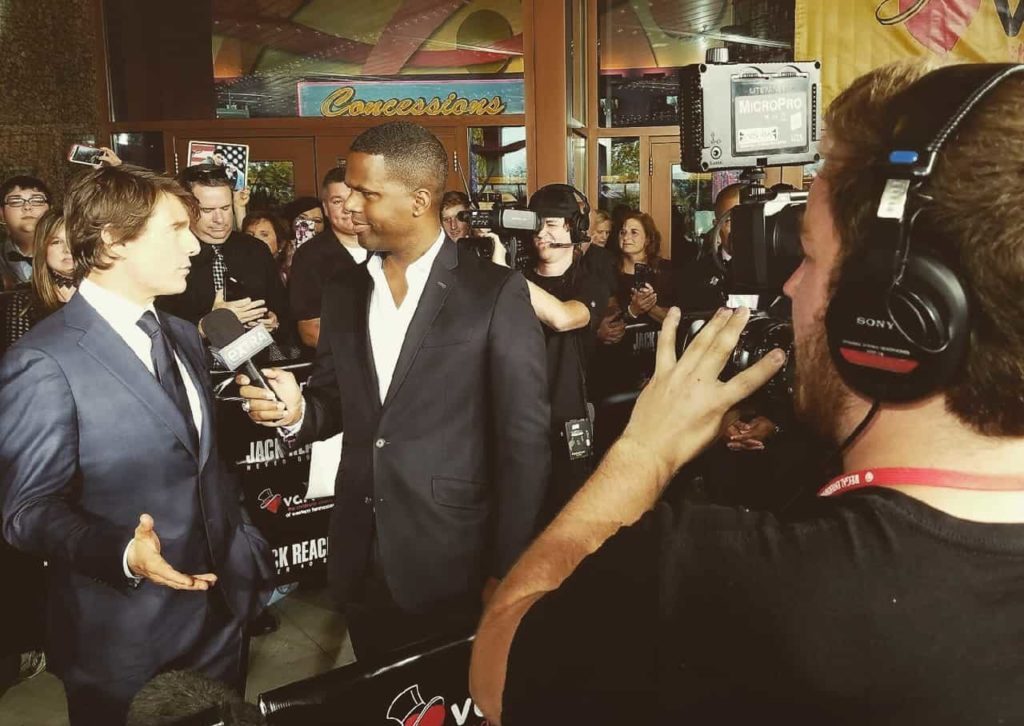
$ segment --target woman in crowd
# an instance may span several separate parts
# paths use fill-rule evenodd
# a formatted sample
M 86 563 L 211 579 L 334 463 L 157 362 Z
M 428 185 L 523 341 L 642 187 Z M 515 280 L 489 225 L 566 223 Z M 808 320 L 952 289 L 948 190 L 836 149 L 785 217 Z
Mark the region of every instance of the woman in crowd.
M 74 263 L 66 237 L 62 210 L 52 206 L 40 219 L 36 227 L 33 245 L 33 270 L 31 284 L 8 295 L 3 314 L 3 337 L 0 341 L 0 352 L 5 351 L 39 321 L 65 304 L 77 290 L 74 268 Z
M 278 216 L 268 211 L 254 211 L 247 214 L 243 221 L 241 231 L 265 243 L 277 262 L 279 273 L 283 284 L 287 285 L 290 268 L 295 248 L 294 244 L 290 237 L 286 223 Z
M 611 304 L 597 331 L 598 343 L 592 366 L 592 387 L 597 401 L 639 391 L 653 373 L 658 333 L 669 308 L 674 304 L 674 286 L 669 265 L 660 256 L 661 235 L 650 215 L 635 210 L 623 214 L 618 241 L 619 253 L 616 290 Z M 617 437 L 628 418 L 631 402 L 616 404 L 598 416 L 596 431 L 598 451 Z
M 0 296 L 3 301 L 3 323 L 0 354 L 21 337 L 35 324 L 65 304 L 77 290 L 74 272 L 74 263 L 66 238 L 62 210 L 52 206 L 38 221 L 33 240 L 33 273 L 30 285 Z M 0 627 L 0 694 L 15 682 L 35 676 L 45 668 L 45 660 L 38 637 L 43 632 L 44 592 L 43 563 L 38 558 L 19 552 L 0 539 L 0 569 L 10 581 L 18 583 L 15 594 L 5 601 L 5 626 Z

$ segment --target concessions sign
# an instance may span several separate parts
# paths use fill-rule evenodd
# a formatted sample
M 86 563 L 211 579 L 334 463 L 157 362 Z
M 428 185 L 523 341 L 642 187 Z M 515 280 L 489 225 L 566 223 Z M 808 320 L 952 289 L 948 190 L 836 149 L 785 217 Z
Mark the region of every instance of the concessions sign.
M 274 430 L 253 424 L 242 411 L 237 401 L 219 400 L 218 405 L 218 442 L 224 459 L 239 476 L 245 508 L 253 521 L 270 543 L 280 583 L 323 579 L 328 553 L 328 524 L 330 512 L 334 505 L 333 497 L 307 498 L 310 464 L 310 445 L 289 450 Z M 308 374 L 308 370 L 293 370 L 300 382 Z M 230 377 L 227 373 L 214 373 L 214 382 Z
M 1019 0 L 844 0 L 840 2 L 824 2 L 820 0 L 796 0 L 795 55 L 796 59 L 816 59 L 821 61 L 825 103 L 829 102 L 855 78 L 876 67 L 905 58 L 930 58 L 954 62 L 1024 62 L 1024 3 Z
M 299 82 L 298 87 L 299 115 L 305 117 L 436 117 L 491 116 L 525 113 L 523 78 L 485 79 L 433 81 L 409 81 L 405 80 L 363 81 Z

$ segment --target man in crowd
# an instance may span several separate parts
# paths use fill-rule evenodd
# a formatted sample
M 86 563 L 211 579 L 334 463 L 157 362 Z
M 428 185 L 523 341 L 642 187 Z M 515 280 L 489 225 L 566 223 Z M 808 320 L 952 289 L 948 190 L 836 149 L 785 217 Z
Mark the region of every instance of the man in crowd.
M 549 474 L 549 413 L 542 333 L 522 276 L 465 252 L 440 230 L 439 207 L 447 175 L 447 158 L 441 143 L 423 127 L 398 121 L 368 129 L 353 142 L 345 179 L 351 193 L 346 202 L 361 246 L 372 252 L 367 264 L 344 271 L 324 286 L 319 351 L 304 396 L 290 373 L 271 368 L 265 373 L 280 402 L 240 378 L 253 421 L 296 429 L 298 443 L 322 439 L 345 432 L 330 531 L 329 583 L 345 610 L 355 653 L 362 662 L 380 663 L 397 648 L 443 632 L 472 630 L 482 604 L 535 532 Z
M 1007 180 L 1017 180 L 1024 161 L 1020 107 L 1024 86 L 1019 72 L 995 87 L 950 135 L 938 133 L 971 91 L 990 79 L 992 68 L 953 66 L 921 79 L 927 68 L 909 62 L 881 68 L 857 80 L 829 106 L 825 168 L 812 185 L 801 234 L 805 258 L 784 287 L 793 305 L 799 415 L 840 445 L 846 472 L 801 512 L 778 516 L 736 508 L 688 504 L 652 509 L 670 476 L 716 437 L 724 414 L 776 373 L 784 357 L 776 352 L 726 383 L 718 377 L 747 320 L 747 311 L 719 311 L 677 361 L 675 342 L 679 311 L 674 309 L 663 327 L 655 376 L 639 399 L 630 425 L 589 481 L 511 571 L 493 598 L 477 635 L 470 682 L 474 700 L 494 723 L 603 723 L 999 723 L 1024 714 L 1024 658 L 1018 639 L 1024 617 L 1024 315 L 1020 297 L 1006 293 L 1024 286 L 1024 212 Z M 837 349 L 837 318 L 856 326 L 856 310 L 886 316 L 889 264 L 868 287 L 857 272 L 871 254 L 897 244 L 874 234 L 886 224 L 879 202 L 882 179 L 900 179 L 894 149 L 936 165 L 924 188 L 911 187 L 907 205 L 924 205 L 909 242 L 916 276 L 930 260 L 942 259 L 971 298 L 968 322 L 947 328 L 957 364 L 918 398 L 899 403 L 879 402 Z M 860 304 L 826 311 L 842 290 L 862 296 Z M 952 139 L 931 158 L 932 138 Z
M 234 230 L 233 188 L 222 166 L 198 165 L 184 169 L 178 178 L 181 185 L 192 194 L 198 205 L 199 213 L 193 223 L 193 231 L 200 243 L 200 251 L 192 262 L 185 291 L 180 294 L 161 298 L 157 303 L 161 309 L 196 324 L 213 309 L 228 308 L 249 328 L 260 323 L 271 332 L 277 331 L 287 319 L 287 303 L 285 290 L 277 271 L 276 262 L 265 244 L 244 233 Z
M 36 177 L 26 176 L 14 176 L 0 184 L 0 202 L 2 206 L 2 217 L 7 233 L 0 250 L 0 289 L 10 289 L 30 282 L 32 270 L 33 238 L 38 219 L 49 209 L 51 195 L 45 183 Z
M 547 521 L 563 506 L 590 474 L 593 463 L 593 428 L 588 409 L 586 371 L 593 345 L 593 328 L 608 297 L 608 291 L 575 258 L 575 246 L 580 243 L 581 213 L 575 195 L 565 185 L 551 185 L 540 189 L 531 197 L 528 207 L 542 218 L 543 226 L 533 237 L 534 265 L 526 273 L 532 305 L 545 333 L 551 420 L 552 477 L 545 516 Z
M 440 216 L 442 227 L 449 238 L 456 241 L 470 236 L 471 230 L 469 223 L 458 219 L 458 213 L 470 210 L 471 205 L 468 196 L 460 191 L 448 191 L 443 195 L 440 206 Z
M 244 693 L 247 651 L 243 627 L 270 594 L 261 590 L 273 574 L 267 543 L 246 520 L 235 481 L 227 477 L 214 434 L 213 401 L 201 343 L 193 324 L 154 311 L 154 298 L 181 292 L 198 244 L 190 229 L 196 202 L 173 180 L 133 166 L 90 171 L 74 183 L 67 197 L 66 226 L 77 268 L 84 276 L 76 296 L 25 335 L 0 361 L 0 474 L 4 537 L 14 546 L 48 561 L 47 662 L 64 683 L 72 726 L 123 723 L 130 698 L 155 674 L 170 667 L 198 670 Z
M 321 192 L 323 208 L 327 210 L 329 226 L 300 247 L 293 258 L 289 286 L 289 291 L 292 313 L 297 322 L 298 333 L 302 344 L 315 349 L 319 340 L 321 301 L 324 284 L 339 273 L 365 261 L 368 252 L 358 244 L 351 213 L 344 208 L 350 192 L 345 182 L 345 167 L 339 166 L 330 170 L 324 177 Z

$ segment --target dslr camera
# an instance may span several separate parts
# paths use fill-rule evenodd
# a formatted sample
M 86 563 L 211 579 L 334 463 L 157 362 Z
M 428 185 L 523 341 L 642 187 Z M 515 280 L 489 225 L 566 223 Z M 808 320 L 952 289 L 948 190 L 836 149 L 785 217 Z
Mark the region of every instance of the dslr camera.
M 680 74 L 680 128 L 682 168 L 695 173 L 732 169 L 745 170 L 740 179 L 748 183 L 741 193 L 740 204 L 729 213 L 731 254 L 726 277 L 729 293 L 756 295 L 773 299 L 781 295 L 784 283 L 801 263 L 800 226 L 808 194 L 781 184 L 768 190 L 762 184 L 765 166 L 817 163 L 820 134 L 820 62 L 743 64 L 729 62 L 726 48 L 709 49 L 706 62 L 685 67 Z M 792 319 L 760 310 L 754 311 L 721 376 L 725 381 L 752 365 L 777 346 L 787 352 L 787 364 L 756 396 L 769 406 L 787 403 L 793 394 Z M 680 354 L 715 311 L 683 314 L 677 345 Z M 713 242 L 717 243 L 720 220 L 711 233 Z

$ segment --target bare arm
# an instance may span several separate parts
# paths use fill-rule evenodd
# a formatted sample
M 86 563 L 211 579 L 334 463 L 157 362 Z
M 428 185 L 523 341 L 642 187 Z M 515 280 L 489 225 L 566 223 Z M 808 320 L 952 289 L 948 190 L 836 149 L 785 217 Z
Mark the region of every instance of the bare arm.
M 675 308 L 661 328 L 655 376 L 638 400 L 628 428 L 587 483 L 517 562 L 497 590 L 484 615 L 476 637 L 470 673 L 471 694 L 490 721 L 500 723 L 508 657 L 517 628 L 528 610 L 545 594 L 558 588 L 591 553 L 622 527 L 632 524 L 654 505 L 672 475 L 716 437 L 725 413 L 772 377 L 785 360 L 781 355 L 768 357 L 725 384 L 717 379 L 748 318 L 747 311 L 719 313 L 709 322 L 679 360 L 675 360 L 675 336 L 680 314 Z
M 585 327 L 590 323 L 590 312 L 585 304 L 577 300 L 561 301 L 532 282 L 527 280 L 530 296 L 530 301 L 536 315 L 544 325 L 558 332 L 565 332 Z

